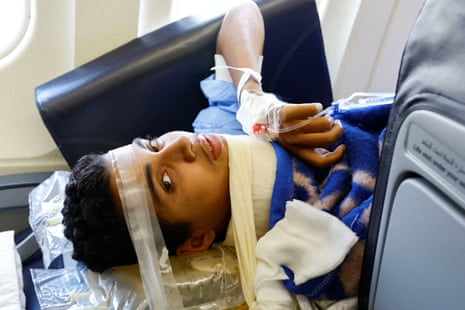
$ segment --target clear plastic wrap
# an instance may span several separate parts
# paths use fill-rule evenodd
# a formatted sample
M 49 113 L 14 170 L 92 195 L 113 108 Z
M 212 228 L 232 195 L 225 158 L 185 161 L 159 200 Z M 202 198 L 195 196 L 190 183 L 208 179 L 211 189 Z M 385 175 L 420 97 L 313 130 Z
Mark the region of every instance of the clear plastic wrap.
M 32 269 L 31 274 L 39 304 L 41 309 L 57 310 L 66 309 L 148 309 L 141 283 L 137 265 L 123 266 L 110 269 L 101 274 L 92 272 L 79 263 L 76 268 L 50 269 Z
M 148 309 L 149 305 L 146 300 L 142 284 L 138 265 L 119 266 L 108 270 L 100 274 L 90 271 L 83 264 L 79 264 L 74 268 L 52 269 L 31 269 L 31 275 L 41 309 L 57 310 L 70 309 Z M 177 287 L 181 294 L 184 308 L 190 310 L 234 309 L 243 306 L 245 302 L 240 285 L 239 272 L 234 248 L 222 246 L 214 246 L 206 252 L 199 254 L 174 257 L 170 259 Z
M 183 303 L 186 308 L 190 310 L 199 309 L 232 309 L 245 304 L 245 300 L 242 292 L 236 255 L 234 248 L 223 246 L 218 246 L 210 249 L 204 253 L 173 257 L 172 256 L 171 263 L 177 286 L 183 299 Z
M 29 222 L 43 255 L 43 263 L 46 269 L 58 257 L 64 253 L 66 257 L 70 257 L 72 250 L 72 243 L 65 238 L 63 233 L 62 216 L 61 211 L 63 206 L 64 196 L 64 192 L 70 173 L 66 171 L 55 171 L 52 175 L 37 186 L 29 193 Z
M 69 258 L 70 262 L 60 269 L 31 269 L 31 276 L 41 309 L 59 310 L 64 309 L 148 309 L 149 305 L 145 296 L 138 265 L 120 266 L 107 270 L 101 274 L 90 271 L 83 265 Z M 232 309 L 240 307 L 245 303 L 241 289 L 236 255 L 234 248 L 217 245 L 203 253 L 169 258 L 172 270 L 168 270 L 174 277 L 177 289 L 181 294 L 176 304 L 190 310 L 223 309 Z M 64 199 L 64 189 L 69 177 L 69 172 L 57 171 L 35 188 L 29 195 L 30 209 L 30 223 L 39 242 L 47 268 L 53 260 L 63 254 L 71 256 L 72 250 L 72 244 L 63 236 L 63 231 L 61 211 Z M 152 281 L 160 281 L 155 276 Z M 154 310 L 162 307 L 154 306 Z

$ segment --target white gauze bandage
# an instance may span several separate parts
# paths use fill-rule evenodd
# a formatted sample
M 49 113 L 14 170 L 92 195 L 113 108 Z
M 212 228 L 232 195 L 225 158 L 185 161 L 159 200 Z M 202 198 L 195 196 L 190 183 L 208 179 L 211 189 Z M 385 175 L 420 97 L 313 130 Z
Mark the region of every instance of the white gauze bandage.
M 147 302 L 151 309 L 183 309 L 182 300 L 176 285 L 172 271 L 167 250 L 161 231 L 147 184 L 145 172 L 137 157 L 137 146 L 131 144 L 108 152 L 111 159 L 111 167 L 114 175 L 126 222 L 137 256 L 145 294 Z
M 224 59 L 221 55 L 215 55 L 215 66 L 211 69 L 217 71 L 217 79 L 228 81 L 232 81 L 230 76 L 228 70 L 235 70 L 243 73 L 237 85 L 237 97 L 239 104 L 239 108 L 236 115 L 237 120 L 241 123 L 243 129 L 248 135 L 267 138 L 267 139 L 274 138 L 274 133 L 267 131 L 270 125 L 274 128 L 279 128 L 279 124 L 275 123 L 280 120 L 275 116 L 279 114 L 279 107 L 285 104 L 274 95 L 269 93 L 256 94 L 243 89 L 246 82 L 250 79 L 254 79 L 257 83 L 261 85 L 262 75 L 250 68 L 235 67 L 227 65 Z M 260 71 L 263 58 L 262 55 L 259 60 L 259 69 Z M 271 124 L 269 117 L 270 115 L 274 116 Z

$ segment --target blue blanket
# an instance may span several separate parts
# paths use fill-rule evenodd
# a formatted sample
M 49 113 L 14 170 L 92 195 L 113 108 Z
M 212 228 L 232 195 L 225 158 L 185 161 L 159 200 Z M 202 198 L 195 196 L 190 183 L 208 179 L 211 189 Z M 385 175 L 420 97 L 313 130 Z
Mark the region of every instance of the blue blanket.
M 344 135 L 339 142 L 347 145 L 343 160 L 327 170 L 315 169 L 295 158 L 278 144 L 273 143 L 278 157 L 278 168 L 273 195 L 270 219 L 270 229 L 285 215 L 286 200 L 299 199 L 328 212 L 339 218 L 363 240 L 366 238 L 375 183 L 375 179 L 378 171 L 379 153 L 390 110 L 390 104 L 374 105 L 359 107 L 354 106 L 350 109 L 333 112 L 333 118 L 341 120 L 344 128 Z M 290 279 L 285 281 L 285 286 L 293 292 L 313 298 L 340 299 L 351 295 L 345 289 L 343 281 L 339 276 L 339 268 L 315 279 L 311 279 L 300 285 L 294 285 L 294 276 L 291 270 L 283 266 Z M 305 175 L 308 181 L 304 184 L 295 177 L 296 174 Z
M 339 218 L 358 235 L 362 241 L 366 238 L 376 175 L 377 175 L 380 148 L 389 114 L 391 105 L 384 103 L 392 101 L 392 97 L 387 96 L 379 100 L 379 104 L 353 105 L 348 109 L 336 108 L 332 114 L 333 118 L 341 120 L 344 128 L 344 135 L 338 144 L 342 143 L 346 145 L 345 155 L 341 161 L 329 169 L 322 170 L 314 168 L 294 157 L 276 143 L 273 144 L 278 156 L 278 168 L 274 190 L 270 220 L 270 229 L 284 216 L 286 202 L 294 198 L 307 202 L 313 206 L 326 211 Z M 245 134 L 235 116 L 238 108 L 236 93 L 232 83 L 215 80 L 213 75 L 201 82 L 201 88 L 209 102 L 210 106 L 199 113 L 193 124 L 194 132 L 214 133 Z M 344 280 L 339 275 L 339 268 L 329 273 L 298 286 L 294 284 L 292 271 L 283 266 L 289 278 L 285 283 L 286 287 L 293 292 L 315 298 L 341 299 L 350 295 L 345 289 Z M 309 183 L 301 184 L 293 177 L 297 173 L 308 176 Z

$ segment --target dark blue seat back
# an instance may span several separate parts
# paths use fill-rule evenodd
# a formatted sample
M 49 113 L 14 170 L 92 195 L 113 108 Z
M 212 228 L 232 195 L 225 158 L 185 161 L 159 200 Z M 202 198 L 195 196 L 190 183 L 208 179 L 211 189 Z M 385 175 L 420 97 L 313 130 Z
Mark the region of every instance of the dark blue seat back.
M 210 74 L 216 45 L 216 38 L 223 14 L 212 14 L 185 18 L 130 42 L 93 61 L 36 88 L 36 100 L 40 115 L 62 154 L 71 167 L 81 155 L 92 152 L 101 152 L 129 143 L 136 136 L 159 135 L 170 130 L 190 130 L 194 117 L 207 103 L 200 90 L 199 82 Z M 266 40 L 264 49 L 263 86 L 266 91 L 274 92 L 291 102 L 321 102 L 326 105 L 333 100 L 316 5 L 313 0 L 262 0 L 257 1 L 264 15 L 266 31 Z

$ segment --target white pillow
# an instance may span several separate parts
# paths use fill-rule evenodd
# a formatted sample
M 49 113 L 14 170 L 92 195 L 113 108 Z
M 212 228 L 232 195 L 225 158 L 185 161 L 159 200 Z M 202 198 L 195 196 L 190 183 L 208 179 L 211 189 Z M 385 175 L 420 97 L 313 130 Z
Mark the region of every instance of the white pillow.
M 23 288 L 22 266 L 20 256 L 16 249 L 14 238 L 14 231 L 5 231 L 0 233 L 0 284 L 0 309 L 25 309 L 25 298 Z

